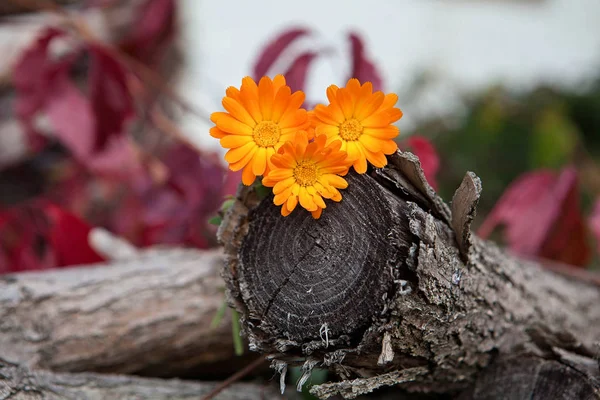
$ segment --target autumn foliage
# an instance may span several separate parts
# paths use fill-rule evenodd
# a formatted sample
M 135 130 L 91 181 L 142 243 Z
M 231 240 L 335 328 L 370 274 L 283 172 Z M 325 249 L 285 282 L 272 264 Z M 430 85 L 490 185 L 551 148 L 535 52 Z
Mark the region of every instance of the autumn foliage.
M 27 137 L 29 158 L 9 168 L 20 172 L 34 163 L 45 184 L 16 201 L 0 203 L 0 273 L 88 264 L 104 260 L 89 243 L 88 236 L 93 226 L 103 227 L 140 247 L 162 244 L 207 248 L 216 245 L 214 226 L 208 220 L 218 212 L 225 197 L 235 192 L 241 177 L 227 170 L 217 155 L 192 146 L 177 130 L 170 113 L 172 107 L 190 109 L 173 94 L 164 70 L 165 58 L 176 34 L 177 1 L 171 0 L 147 0 L 140 5 L 135 23 L 115 42 L 105 44 L 75 26 L 50 26 L 42 30 L 23 52 L 13 70 L 12 83 L 16 95 L 12 111 Z M 585 214 L 581 206 L 581 176 L 577 166 L 566 162 L 558 168 L 526 171 L 509 186 L 478 229 L 481 236 L 490 238 L 500 226 L 505 244 L 516 252 L 528 256 L 545 258 L 579 266 L 589 265 L 600 242 L 600 197 Z M 372 82 L 374 90 L 389 90 L 363 37 L 355 31 L 347 35 L 348 53 L 324 46 L 300 47 L 301 40 L 315 40 L 313 30 L 300 27 L 282 32 L 257 50 L 257 57 L 250 74 L 256 79 L 282 73 L 292 91 L 305 90 L 314 63 L 323 58 L 348 54 L 348 71 L 340 71 L 338 84 L 355 77 L 361 82 Z M 417 131 L 401 138 L 398 147 L 418 155 L 428 180 L 436 189 L 441 185 L 440 174 L 446 162 L 432 142 Z M 324 100 L 308 98 L 307 103 L 313 105 Z M 477 173 L 477 166 L 466 166 Z

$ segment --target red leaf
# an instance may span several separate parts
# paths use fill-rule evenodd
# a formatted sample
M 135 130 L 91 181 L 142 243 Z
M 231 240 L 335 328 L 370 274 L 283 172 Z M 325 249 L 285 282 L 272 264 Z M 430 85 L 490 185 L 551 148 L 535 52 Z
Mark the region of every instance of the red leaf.
M 105 260 L 91 248 L 88 241 L 89 232 L 91 231 L 91 226 L 78 217 L 55 205 L 51 204 L 46 204 L 43 208 L 50 222 L 50 228 L 48 234 L 48 241 L 55 256 L 57 267 L 98 263 Z
M 45 221 L 33 210 L 31 210 L 27 207 L 17 207 L 6 210 L 0 211 L 0 274 L 33 270 L 38 270 L 52 268 L 55 263 L 53 256 L 50 252 L 46 251 L 44 237 L 46 226 Z
M 89 245 L 87 241 L 91 227 L 78 217 L 55 205 L 42 201 L 37 201 L 34 203 L 20 206 L 0 212 L 0 274 L 5 273 L 32 270 L 39 270 L 79 264 L 88 264 L 104 261 Z
M 597 245 L 596 247 L 599 254 L 600 254 L 600 196 L 596 201 L 594 208 L 591 215 L 589 219 L 589 226 L 597 241 Z
M 33 121 L 37 114 L 45 111 L 53 127 L 56 137 L 77 156 L 82 157 L 88 154 L 91 148 L 94 123 L 88 101 L 70 79 L 70 71 L 80 52 L 76 52 L 58 60 L 54 60 L 49 52 L 49 46 L 54 39 L 64 37 L 67 33 L 53 28 L 46 29 L 38 40 L 24 52 L 14 70 L 14 82 L 17 94 L 16 113 L 24 124 L 31 142 L 41 147 L 46 141 L 35 139 L 38 135 L 34 127 Z
M 214 227 L 208 224 L 208 219 L 215 214 L 221 205 L 225 195 L 230 193 L 233 185 L 225 185 L 227 172 L 216 155 L 206 154 L 201 155 L 183 145 L 176 145 L 161 160 L 170 172 L 169 180 L 163 185 L 139 185 L 138 190 L 122 203 L 121 208 L 115 213 L 110 229 L 139 246 L 147 246 L 157 244 L 176 244 L 205 248 L 214 245 Z
M 127 87 L 127 72 L 118 61 L 105 49 L 97 45 L 89 45 L 88 50 L 91 57 L 91 64 L 89 76 L 89 99 L 84 95 L 72 80 L 70 74 L 72 66 L 81 54 L 81 48 L 58 60 L 54 60 L 49 53 L 49 46 L 54 39 L 65 36 L 65 32 L 50 28 L 27 50 L 23 54 L 14 71 L 14 81 L 17 93 L 16 112 L 29 133 L 35 133 L 33 120 L 38 113 L 45 112 L 51 122 L 55 136 L 76 158 L 85 163 L 93 153 L 102 151 L 111 138 L 125 133 L 125 123 L 134 114 L 133 100 Z
M 350 33 L 349 38 L 351 43 L 352 65 L 351 76 L 348 78 L 357 78 L 361 83 L 372 82 L 374 90 L 383 90 L 383 84 L 381 74 L 373 62 L 366 58 L 363 40 L 355 33 Z
M 96 123 L 88 100 L 74 84 L 69 77 L 69 69 L 63 68 L 53 76 L 49 82 L 48 92 L 53 97 L 47 101 L 45 111 L 52 125 L 55 137 L 59 139 L 63 145 L 69 149 L 75 157 L 84 160 L 92 151 L 94 144 L 94 138 L 93 133 L 96 128 Z
M 50 94 L 48 88 L 52 77 L 57 67 L 56 62 L 50 60 L 48 52 L 49 45 L 53 39 L 67 35 L 64 31 L 59 30 L 55 28 L 47 28 L 39 37 L 23 54 L 15 66 L 13 72 L 13 82 L 15 86 L 17 94 L 15 105 L 16 114 L 21 118 L 26 119 L 33 117 L 45 104 Z
M 288 69 L 284 74 L 286 81 L 287 85 L 291 87 L 292 92 L 300 90 L 304 91 L 305 87 L 306 79 L 309 67 L 311 62 L 317 57 L 318 53 L 314 52 L 308 52 L 302 54 L 295 59 Z
M 410 136 L 404 143 L 419 159 L 426 177 L 430 185 L 436 190 L 437 186 L 436 175 L 438 171 L 440 162 L 439 157 L 435 148 L 431 142 L 427 138 L 420 136 Z
M 49 52 L 49 46 L 54 39 L 66 36 L 66 32 L 53 28 L 47 28 L 40 36 L 22 55 L 14 69 L 13 78 L 17 96 L 15 104 L 15 112 L 23 124 L 32 149 L 38 151 L 46 145 L 47 140 L 37 132 L 33 122 L 37 114 L 46 111 L 58 138 L 75 153 L 80 155 L 88 152 L 90 147 L 90 136 L 81 133 L 90 131 L 92 122 L 89 107 L 83 96 L 75 86 L 70 82 L 69 77 L 70 70 L 78 54 L 77 52 L 61 59 L 54 60 Z
M 587 240 L 587 233 L 579 205 L 579 194 L 577 174 L 575 168 L 569 167 L 562 170 L 558 176 L 550 171 L 535 171 L 524 174 L 510 185 L 479 229 L 479 235 L 484 238 L 488 237 L 496 226 L 505 225 L 504 235 L 508 245 L 514 251 L 523 255 L 541 257 L 583 267 L 589 261 L 591 253 Z
M 174 0 L 148 0 L 143 6 L 139 17 L 133 26 L 134 27 L 129 36 L 123 40 L 119 47 L 124 51 L 136 58 L 148 64 L 154 64 L 168 42 L 172 39 L 175 29 L 176 4 Z
M 93 173 L 106 177 L 114 177 L 119 179 L 132 181 L 138 178 L 139 175 L 144 173 L 142 164 L 140 163 L 128 138 L 124 137 L 113 137 L 101 152 L 97 152 L 89 156 L 85 161 L 86 168 Z
M 124 134 L 124 127 L 128 119 L 134 115 L 134 107 L 133 100 L 127 85 L 127 72 L 118 60 L 105 49 L 99 46 L 91 46 L 90 50 L 92 58 L 92 64 L 90 68 L 89 86 L 91 106 L 96 119 L 95 144 L 95 150 L 104 149 L 110 138 Z
M 280 56 L 282 52 L 286 49 L 295 41 L 300 38 L 309 34 L 311 32 L 307 29 L 301 28 L 293 28 L 282 33 L 266 45 L 256 61 L 253 70 L 254 79 L 257 80 L 266 75 L 271 67 Z

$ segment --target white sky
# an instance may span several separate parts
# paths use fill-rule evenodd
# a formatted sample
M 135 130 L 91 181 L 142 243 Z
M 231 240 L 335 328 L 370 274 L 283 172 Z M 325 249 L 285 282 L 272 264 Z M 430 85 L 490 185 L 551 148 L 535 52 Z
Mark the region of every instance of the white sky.
M 437 86 L 415 110 L 398 105 L 404 110 L 406 124 L 410 124 L 411 115 L 426 112 L 441 113 L 451 109 L 451 102 L 458 89 L 476 89 L 494 83 L 502 83 L 519 88 L 526 88 L 540 82 L 548 82 L 560 85 L 577 85 L 600 71 L 600 0 L 501 1 L 497 0 L 364 0 L 341 1 L 312 0 L 294 1 L 261 0 L 245 1 L 183 0 L 183 41 L 189 58 L 181 89 L 183 96 L 208 111 L 220 110 L 220 100 L 227 86 L 239 86 L 242 77 L 251 74 L 251 66 L 263 44 L 284 29 L 300 25 L 316 30 L 313 38 L 305 45 L 319 48 L 330 47 L 336 49 L 336 54 L 316 62 L 309 75 L 308 99 L 315 101 L 323 100 L 326 86 L 333 83 L 343 84 L 348 70 L 348 45 L 345 34 L 350 30 L 360 31 L 366 43 L 368 53 L 382 71 L 389 91 L 407 86 L 419 71 L 428 70 L 435 74 Z M 218 142 L 207 135 L 209 124 L 189 115 L 184 122 L 185 130 L 203 146 L 218 148 Z

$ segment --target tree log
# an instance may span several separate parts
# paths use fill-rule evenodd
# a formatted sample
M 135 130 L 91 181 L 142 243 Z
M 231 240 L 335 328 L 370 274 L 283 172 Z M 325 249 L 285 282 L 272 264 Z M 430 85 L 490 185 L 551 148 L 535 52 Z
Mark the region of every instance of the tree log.
M 397 385 L 412 391 L 426 391 L 453 395 L 473 387 L 481 371 L 496 361 L 511 355 L 518 365 L 519 357 L 536 357 L 542 360 L 550 360 L 578 371 L 590 363 L 595 366 L 589 376 L 589 390 L 598 390 L 597 344 L 600 339 L 600 288 L 590 283 L 556 274 L 535 263 L 514 257 L 492 244 L 471 235 L 470 226 L 481 191 L 479 179 L 469 172 L 454 197 L 451 211 L 427 183 L 417 158 L 411 154 L 400 152 L 390 157 L 387 168 L 371 170 L 365 175 L 349 174 L 343 202 L 328 204 L 320 220 L 313 220 L 308 212 L 297 210 L 288 217 L 282 217 L 270 197 L 260 200 L 254 188 L 241 188 L 219 231 L 219 237 L 225 247 L 226 264 L 223 271 L 230 303 L 241 313 L 242 321 L 251 349 L 268 354 L 274 368 L 284 373 L 289 365 L 302 364 L 307 376 L 313 367 L 328 368 L 338 373 L 344 381 L 313 387 L 313 393 L 323 398 L 337 393 L 351 398 L 386 385 Z M 565 359 L 582 361 L 575 365 Z
M 43 399 L 48 400 L 77 399 L 93 400 L 116 399 L 157 400 L 198 399 L 207 394 L 215 387 L 216 383 L 205 382 L 201 383 L 186 382 L 179 380 L 169 380 L 151 379 L 127 376 L 105 375 L 86 373 L 79 374 L 55 373 L 44 371 L 32 371 L 25 368 L 0 359 L 0 399 L 29 400 Z M 235 383 L 221 392 L 215 399 L 230 400 L 276 399 L 280 397 L 274 387 L 248 383 Z
M 224 300 L 222 279 L 217 274 L 223 259 L 220 251 L 162 250 L 143 253 L 139 258 L 105 265 L 0 276 L 0 356 L 11 362 L 33 368 L 70 372 L 92 371 L 96 372 L 129 373 L 157 376 L 177 376 L 196 367 L 229 360 L 234 357 L 230 320 L 227 315 L 218 328 L 210 329 L 211 321 Z

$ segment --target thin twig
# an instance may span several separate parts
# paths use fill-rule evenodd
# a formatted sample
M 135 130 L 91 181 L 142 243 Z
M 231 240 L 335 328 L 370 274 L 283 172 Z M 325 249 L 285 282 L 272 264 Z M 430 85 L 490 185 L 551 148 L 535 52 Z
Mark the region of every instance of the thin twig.
M 242 378 L 263 364 L 266 360 L 261 356 L 251 363 L 225 380 L 209 393 L 200 400 L 210 400 L 214 398 L 218 394 L 229 386 Z

